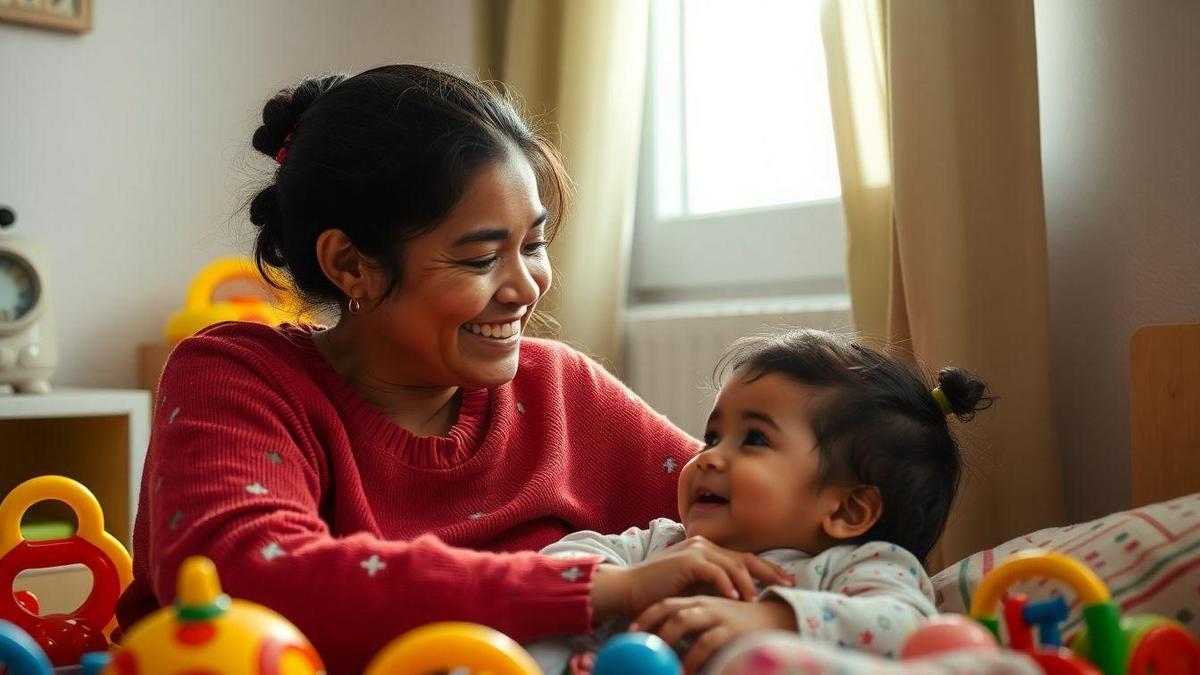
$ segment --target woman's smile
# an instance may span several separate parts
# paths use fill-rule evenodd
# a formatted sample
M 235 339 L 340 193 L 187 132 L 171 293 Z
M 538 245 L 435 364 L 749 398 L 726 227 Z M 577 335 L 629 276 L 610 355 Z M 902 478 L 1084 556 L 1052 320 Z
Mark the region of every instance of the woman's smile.
M 514 337 L 519 338 L 522 326 L 520 318 L 505 322 L 487 323 L 472 323 L 464 324 L 462 328 L 467 331 L 475 335 L 494 340 L 505 340 Z

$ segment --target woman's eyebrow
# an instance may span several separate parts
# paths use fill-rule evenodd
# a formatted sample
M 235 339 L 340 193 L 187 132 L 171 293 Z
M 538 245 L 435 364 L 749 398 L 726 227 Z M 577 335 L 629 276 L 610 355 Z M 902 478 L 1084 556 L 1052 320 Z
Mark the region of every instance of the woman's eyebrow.
M 506 241 L 509 237 L 509 230 L 500 228 L 493 228 L 477 230 L 467 234 L 459 238 L 453 242 L 452 246 L 457 247 L 463 246 L 468 244 L 477 243 L 499 241 Z
M 500 242 L 507 241 L 510 235 L 509 230 L 502 228 L 488 228 L 474 231 L 462 236 L 453 242 L 452 247 L 458 247 L 463 246 L 468 244 L 490 242 Z M 530 230 L 542 225 L 549 219 L 549 211 L 543 210 L 541 214 L 528 226 Z

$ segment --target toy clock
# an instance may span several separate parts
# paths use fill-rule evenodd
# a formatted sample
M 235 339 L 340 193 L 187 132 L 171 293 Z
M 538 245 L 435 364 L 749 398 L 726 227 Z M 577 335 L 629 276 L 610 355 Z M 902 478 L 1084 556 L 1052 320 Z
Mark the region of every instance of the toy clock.
M 11 385 L 16 392 L 42 394 L 50 392 L 49 379 L 56 365 L 57 354 L 53 317 L 50 307 L 50 296 L 46 273 L 48 266 L 44 253 L 32 240 L 7 233 L 0 229 L 0 385 Z M 8 228 L 16 221 L 13 211 L 0 206 L 0 228 Z

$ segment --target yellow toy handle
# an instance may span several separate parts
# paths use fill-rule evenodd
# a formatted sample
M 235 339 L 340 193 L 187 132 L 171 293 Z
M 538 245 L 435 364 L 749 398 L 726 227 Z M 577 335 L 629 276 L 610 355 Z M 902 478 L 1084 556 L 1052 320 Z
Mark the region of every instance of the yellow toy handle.
M 419 675 L 463 666 L 474 672 L 485 672 L 491 675 L 543 675 L 537 664 L 521 646 L 500 632 L 478 624 L 463 622 L 444 622 L 426 625 L 413 630 L 396 639 L 375 657 L 368 666 L 365 675 Z
M 189 289 L 187 299 L 187 309 L 192 310 L 199 310 L 211 304 L 213 295 L 217 287 L 221 284 L 234 279 L 244 279 L 259 285 L 263 281 L 258 271 L 247 259 L 236 257 L 228 257 L 216 260 L 205 267 L 194 279 Z
M 1067 584 L 1077 592 L 1082 602 L 1089 605 L 1109 601 L 1111 596 L 1108 589 L 1101 579 L 1089 568 L 1070 557 L 1056 552 L 1037 550 L 1028 550 L 1017 553 L 1003 562 L 986 575 L 978 587 L 971 604 L 971 616 L 977 619 L 990 616 L 1007 588 L 1015 582 L 1036 577 L 1049 577 Z
M 37 477 L 26 481 L 11 491 L 0 504 L 0 558 L 24 542 L 20 529 L 21 520 L 27 510 L 35 504 L 48 500 L 56 500 L 66 504 L 75 512 L 78 523 L 76 536 L 100 549 L 113 563 L 116 568 L 122 589 L 128 585 L 132 578 L 131 558 L 123 545 L 115 538 L 104 530 L 104 516 L 98 500 L 90 490 L 75 480 L 62 476 L 51 475 Z

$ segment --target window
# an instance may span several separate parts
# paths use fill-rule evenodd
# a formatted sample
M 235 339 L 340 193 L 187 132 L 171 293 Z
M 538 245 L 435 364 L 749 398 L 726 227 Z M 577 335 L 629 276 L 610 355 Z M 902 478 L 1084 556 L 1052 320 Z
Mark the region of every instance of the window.
M 654 0 L 652 10 L 645 119 L 631 284 L 638 302 L 709 297 L 844 292 L 845 264 L 844 227 L 820 25 L 819 0 Z

